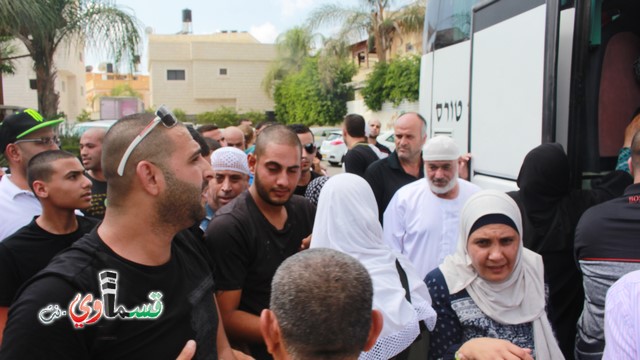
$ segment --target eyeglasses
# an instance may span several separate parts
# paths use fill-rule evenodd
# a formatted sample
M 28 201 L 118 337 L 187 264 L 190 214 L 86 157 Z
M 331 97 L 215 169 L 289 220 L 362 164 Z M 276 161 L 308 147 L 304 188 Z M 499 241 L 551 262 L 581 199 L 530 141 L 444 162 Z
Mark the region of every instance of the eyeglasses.
M 140 142 L 161 122 L 166 128 L 171 128 L 178 124 L 177 118 L 163 105 L 156 110 L 156 116 L 134 139 L 126 150 L 121 160 L 117 169 L 118 176 L 123 176 L 124 171 L 127 161 L 131 154 Z
M 22 139 L 12 142 L 15 144 L 27 142 L 34 142 L 39 144 L 40 145 L 49 145 L 53 143 L 53 144 L 60 145 L 60 139 L 57 135 L 52 137 L 46 137 L 30 139 Z
M 310 143 L 303 145 L 304 150 L 308 153 L 311 154 L 315 152 L 317 148 L 314 143 Z

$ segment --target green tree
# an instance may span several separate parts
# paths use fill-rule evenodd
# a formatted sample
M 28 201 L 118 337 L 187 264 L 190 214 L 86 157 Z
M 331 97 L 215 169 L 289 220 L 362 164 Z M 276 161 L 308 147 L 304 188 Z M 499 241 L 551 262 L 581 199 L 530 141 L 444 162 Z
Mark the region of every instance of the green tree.
M 385 85 L 388 67 L 390 66 L 386 63 L 377 63 L 374 67 L 373 71 L 367 76 L 365 86 L 361 91 L 365 105 L 370 109 L 374 111 L 380 111 L 384 102 L 389 97 L 385 93 Z
M 222 106 L 214 111 L 201 113 L 196 115 L 196 124 L 215 124 L 222 128 L 229 126 L 235 126 L 240 117 L 234 108 Z
M 412 101 L 417 101 L 419 97 L 419 88 L 420 60 L 419 56 L 413 55 L 392 60 L 390 63 L 377 63 L 372 71 L 368 76 L 366 80 L 365 86 L 361 91 L 366 106 L 373 111 L 379 111 L 385 101 L 389 101 L 398 106 L 403 100 Z
M 275 85 L 289 74 L 301 71 L 305 61 L 309 57 L 313 40 L 313 36 L 308 28 L 300 27 L 295 27 L 278 36 L 276 40 L 276 59 L 271 63 L 262 83 L 263 90 L 270 96 L 272 96 Z
M 335 84 L 332 89 L 328 89 L 323 86 L 320 80 L 318 57 L 308 58 L 300 72 L 290 74 L 277 84 L 274 94 L 276 116 L 281 123 L 301 123 L 309 125 L 317 125 L 334 124 L 341 121 L 347 110 L 346 103 L 353 91 L 350 86 L 345 85 L 355 73 L 355 67 L 347 62 L 343 62 L 341 66 L 336 68 L 335 79 L 331 80 Z
M 341 28 L 336 38 L 347 39 L 347 43 L 351 44 L 359 41 L 364 38 L 372 39 L 374 43 L 378 60 L 386 63 L 386 52 L 391 48 L 394 32 L 407 33 L 422 30 L 425 11 L 425 0 L 419 0 L 396 11 L 390 11 L 391 0 L 360 0 L 360 6 L 354 7 L 345 7 L 339 4 L 328 4 L 322 5 L 311 12 L 307 21 L 311 29 L 317 29 L 324 26 L 340 25 Z
M 140 34 L 138 21 L 131 15 L 115 6 L 112 0 L 0 0 L 0 34 L 14 37 L 23 43 L 34 63 L 33 67 L 36 74 L 38 105 L 39 111 L 47 118 L 53 117 L 57 112 L 59 96 L 55 89 L 56 68 L 53 59 L 55 53 L 63 42 L 75 42 L 75 46 L 86 46 L 103 50 L 119 64 L 125 61 L 132 63 L 137 57 Z

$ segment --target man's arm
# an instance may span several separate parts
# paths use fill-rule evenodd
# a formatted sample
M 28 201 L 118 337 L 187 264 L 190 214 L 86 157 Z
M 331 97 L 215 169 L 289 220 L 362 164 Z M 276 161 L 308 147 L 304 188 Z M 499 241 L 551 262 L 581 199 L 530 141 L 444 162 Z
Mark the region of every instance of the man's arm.
M 242 293 L 242 290 L 225 290 L 216 292 L 216 297 L 219 307 L 219 311 L 225 330 L 228 334 L 230 339 L 233 341 L 248 343 L 264 343 L 260 330 L 259 316 L 254 315 L 238 309 Z

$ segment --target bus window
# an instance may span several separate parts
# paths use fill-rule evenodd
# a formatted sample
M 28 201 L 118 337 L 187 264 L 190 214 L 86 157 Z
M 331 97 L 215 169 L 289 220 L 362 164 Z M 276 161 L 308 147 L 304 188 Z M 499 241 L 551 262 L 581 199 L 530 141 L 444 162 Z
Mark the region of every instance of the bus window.
M 479 0 L 432 0 L 428 2 L 427 13 L 425 20 L 425 33 L 426 37 L 424 49 L 428 52 L 449 46 L 469 39 L 471 30 L 471 9 Z

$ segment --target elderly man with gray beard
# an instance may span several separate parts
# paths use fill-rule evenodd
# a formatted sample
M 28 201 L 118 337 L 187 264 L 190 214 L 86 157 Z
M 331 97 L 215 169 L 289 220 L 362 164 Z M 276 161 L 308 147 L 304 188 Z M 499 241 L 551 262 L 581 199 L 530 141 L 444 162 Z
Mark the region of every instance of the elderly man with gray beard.
M 426 179 L 419 179 L 399 189 L 395 194 L 384 212 L 384 239 L 389 246 L 407 256 L 414 265 L 419 275 L 423 278 L 443 261 L 446 256 L 454 253 L 458 236 L 460 210 L 470 196 L 479 191 L 479 187 L 465 180 L 458 178 L 458 169 L 459 149 L 452 139 L 447 136 L 437 136 L 426 142 L 422 152 Z

